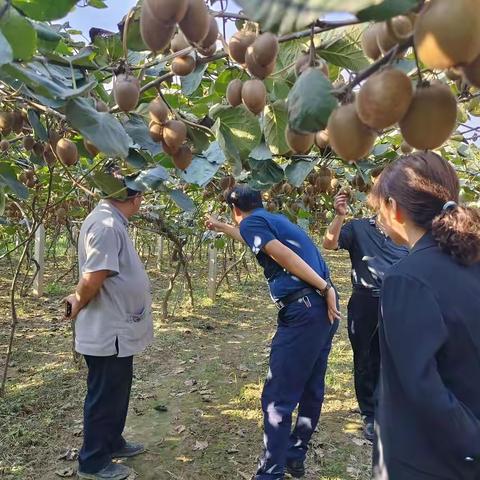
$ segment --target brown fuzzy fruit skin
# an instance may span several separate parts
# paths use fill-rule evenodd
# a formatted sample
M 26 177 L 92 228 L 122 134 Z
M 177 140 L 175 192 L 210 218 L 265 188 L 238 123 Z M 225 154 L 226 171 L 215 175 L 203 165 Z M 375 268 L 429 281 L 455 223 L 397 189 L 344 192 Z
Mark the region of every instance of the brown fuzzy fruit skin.
M 151 122 L 149 126 L 149 130 L 150 136 L 154 142 L 159 143 L 163 141 L 163 126 L 158 123 L 154 122 Z
M 151 120 L 157 123 L 162 124 L 166 122 L 168 117 L 169 111 L 168 107 L 161 97 L 158 97 L 150 103 L 149 108 L 149 115 Z
M 178 151 L 180 147 L 186 139 L 187 133 L 186 125 L 182 121 L 176 120 L 171 120 L 165 123 L 163 131 L 163 137 L 164 143 L 174 151 Z
M 413 88 L 412 83 L 408 76 L 400 70 L 389 68 L 371 76 L 364 84 L 356 97 L 356 105 L 358 116 L 363 123 L 372 128 L 379 130 L 389 127 L 401 120 L 408 110 L 413 97 Z
M 192 43 L 201 43 L 208 34 L 210 25 L 210 17 L 206 3 L 202 0 L 188 0 L 188 6 L 187 11 L 183 19 L 179 23 L 181 29 L 187 39 Z
M 314 141 L 316 146 L 321 150 L 323 150 L 329 147 L 329 137 L 328 132 L 327 130 L 318 131 L 315 135 Z
M 457 116 L 457 107 L 456 98 L 447 85 L 439 83 L 433 83 L 430 87 L 418 88 L 416 91 L 409 109 L 407 113 L 399 124 L 402 135 L 406 142 L 411 146 L 419 150 L 426 150 L 438 148 L 446 141 L 455 129 Z
M 7 152 L 9 150 L 10 146 L 10 144 L 8 140 L 3 140 L 1 141 L 0 142 L 0 151 L 5 152 Z
M 231 38 L 228 45 L 229 49 L 229 54 L 232 59 L 236 62 L 242 65 L 246 63 L 246 59 L 245 59 L 247 48 L 252 45 L 256 38 L 255 34 L 251 32 L 239 31 L 234 34 Z
M 480 89 L 480 56 L 478 56 L 473 62 L 463 67 L 463 72 L 466 79 L 470 84 Z
M 248 71 L 255 77 L 262 80 L 272 74 L 275 70 L 276 62 L 274 61 L 269 65 L 265 67 L 261 66 L 256 63 L 253 53 L 253 46 L 249 46 L 245 55 L 245 60 Z
M 10 133 L 10 132 L 12 128 L 13 119 L 9 112 L 2 112 L 4 111 L 0 112 L 0 132 L 6 134 Z
M 263 111 L 265 107 L 267 99 L 267 91 L 262 81 L 257 79 L 249 80 L 244 83 L 242 89 L 242 100 L 247 109 L 256 115 Z
M 36 142 L 33 147 L 33 151 L 36 156 L 38 157 L 42 157 L 44 150 L 44 145 L 40 142 Z
M 405 155 L 407 155 L 413 152 L 413 147 L 408 144 L 407 142 L 403 141 L 400 147 L 401 152 Z
M 174 36 L 171 41 L 170 46 L 172 52 L 175 53 L 179 51 L 183 50 L 189 47 L 190 45 L 184 35 L 181 31 L 178 31 Z
M 178 152 L 180 147 L 173 148 L 167 145 L 164 140 L 162 140 L 162 144 L 163 150 L 166 154 L 172 156 L 174 155 Z
M 220 187 L 223 191 L 227 191 L 234 187 L 236 182 L 234 177 L 232 176 L 228 176 L 223 178 L 220 180 Z
M 68 166 L 72 166 L 76 164 L 78 160 L 78 150 L 75 143 L 68 139 L 63 138 L 58 141 L 56 148 L 56 153 L 62 163 Z
M 356 109 L 354 104 L 349 104 L 338 107 L 334 110 L 330 116 L 327 127 L 329 134 L 330 145 L 335 152 L 344 160 L 350 162 L 354 162 L 367 156 L 373 147 L 376 137 L 375 132 L 361 122 L 357 114 Z
M 205 50 L 216 44 L 219 32 L 218 24 L 214 16 L 209 15 L 209 29 L 207 34 L 205 38 L 201 42 L 199 46 Z
M 193 159 L 193 155 L 191 149 L 186 145 L 182 145 L 179 149 L 177 153 L 173 155 L 173 163 L 178 169 L 183 171 L 187 169 L 190 165 Z
M 298 58 L 295 64 L 295 73 L 298 78 L 306 69 L 310 67 L 310 54 L 304 54 Z M 316 67 L 319 68 L 326 77 L 329 78 L 329 68 L 327 63 L 323 60 L 318 61 L 318 58 L 315 62 Z
M 195 69 L 196 64 L 195 60 L 192 56 L 188 55 L 189 56 L 175 58 L 172 63 L 171 69 L 174 74 L 180 76 L 186 76 L 193 72 Z
M 377 37 L 379 32 L 380 24 L 370 24 L 364 31 L 361 38 L 361 42 L 362 48 L 366 56 L 372 60 L 377 60 L 381 56 L 381 52 L 377 41 Z
M 175 31 L 175 22 L 168 23 L 158 19 L 153 15 L 147 2 L 142 5 L 140 20 L 140 30 L 143 41 L 148 48 L 153 52 L 163 52 L 169 45 L 171 39 Z
M 44 148 L 43 157 L 48 166 L 52 167 L 55 165 L 56 161 L 56 157 L 53 151 L 51 146 L 47 143 Z
M 188 5 L 188 0 L 144 0 L 144 5 L 147 4 L 152 15 L 158 20 L 160 20 L 166 23 L 175 23 L 181 21 L 184 17 L 187 11 Z
M 100 151 L 92 142 L 85 138 L 84 137 L 83 143 L 86 150 L 92 158 L 96 157 L 100 152 Z
M 424 6 L 416 21 L 414 32 L 414 41 L 419 58 L 430 69 L 447 69 L 462 64 L 470 64 L 480 53 L 480 19 L 479 10 L 480 6 L 477 0 L 432 0 Z
M 95 105 L 95 107 L 98 112 L 102 112 L 105 113 L 109 111 L 109 108 L 107 104 L 101 100 L 96 100 Z
M 201 55 L 205 57 L 209 57 L 213 56 L 216 52 L 217 51 L 217 47 L 216 43 L 213 44 L 207 48 L 197 47 L 197 52 Z
M 53 130 L 50 130 L 48 134 L 49 142 L 53 149 L 55 150 L 57 144 L 60 139 L 62 138 L 60 134 L 57 132 Z
M 311 149 L 313 145 L 314 141 L 314 133 L 301 134 L 292 130 L 287 126 L 285 133 L 286 140 L 288 145 L 292 151 L 296 154 L 307 154 Z
M 136 77 L 120 74 L 115 78 L 113 87 L 114 97 L 117 104 L 122 111 L 127 112 L 134 110 L 138 104 L 140 93 L 140 87 L 138 79 Z
M 252 45 L 253 55 L 255 61 L 259 66 L 264 67 L 270 66 L 272 62 L 275 62 L 277 57 L 279 46 L 277 37 L 273 34 L 269 32 L 267 32 L 260 35 L 255 41 Z
M 22 132 L 24 123 L 24 119 L 22 113 L 19 111 L 15 111 L 11 113 L 12 121 L 12 131 L 13 131 L 18 134 Z
M 407 16 L 399 16 L 392 19 L 390 28 L 387 22 L 383 22 L 379 25 L 377 33 L 378 37 L 378 45 L 381 52 L 386 53 L 399 43 L 401 43 L 403 38 L 407 37 L 413 33 L 413 23 Z
M 226 96 L 227 100 L 232 107 L 239 106 L 242 102 L 242 90 L 243 84 L 240 79 L 234 79 L 229 83 L 227 87 Z
M 31 136 L 25 136 L 23 139 L 23 146 L 27 151 L 31 151 L 33 148 L 35 144 L 35 141 L 33 137 Z

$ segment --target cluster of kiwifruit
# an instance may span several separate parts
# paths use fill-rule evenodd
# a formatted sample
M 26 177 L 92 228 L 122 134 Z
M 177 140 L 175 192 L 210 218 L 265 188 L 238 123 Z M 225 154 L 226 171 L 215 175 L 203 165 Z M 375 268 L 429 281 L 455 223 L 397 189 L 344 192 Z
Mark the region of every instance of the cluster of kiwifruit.
M 185 142 L 187 138 L 187 129 L 185 123 L 180 120 L 169 119 L 169 109 L 167 105 L 159 95 L 157 98 L 150 103 L 149 108 L 150 121 L 149 128 L 151 138 L 156 142 L 162 144 L 164 152 L 171 156 L 176 167 L 181 170 L 186 170 L 191 163 L 193 158 L 193 154 L 190 148 Z
M 330 145 L 328 130 L 324 130 L 314 133 L 299 133 L 292 129 L 287 125 L 285 132 L 286 141 L 293 154 L 302 155 L 308 154 L 314 145 L 319 149 L 321 154 L 324 155 L 328 153 Z
M 251 79 L 243 82 L 239 79 L 234 79 L 228 85 L 226 94 L 227 100 L 231 106 L 236 107 L 243 103 L 249 111 L 256 115 L 260 114 L 264 110 L 267 100 L 267 90 L 262 80 L 256 79 Z
M 3 136 L 7 136 L 12 132 L 17 133 L 21 133 L 23 129 L 26 122 L 26 118 L 22 111 L 0 111 L 0 134 Z

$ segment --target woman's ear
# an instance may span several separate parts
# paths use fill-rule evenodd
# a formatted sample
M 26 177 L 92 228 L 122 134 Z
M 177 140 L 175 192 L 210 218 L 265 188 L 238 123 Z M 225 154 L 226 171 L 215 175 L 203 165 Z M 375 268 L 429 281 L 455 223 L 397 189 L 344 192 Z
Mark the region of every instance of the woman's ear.
M 390 203 L 392 211 L 395 221 L 399 223 L 399 224 L 403 224 L 405 219 L 403 212 L 401 208 L 395 199 L 390 197 L 388 201 Z

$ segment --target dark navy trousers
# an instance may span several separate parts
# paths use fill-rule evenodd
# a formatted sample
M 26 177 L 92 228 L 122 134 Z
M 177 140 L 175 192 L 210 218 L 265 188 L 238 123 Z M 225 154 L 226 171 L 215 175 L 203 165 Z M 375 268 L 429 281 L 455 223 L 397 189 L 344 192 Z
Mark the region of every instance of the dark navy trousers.
M 79 463 L 80 471 L 87 473 L 96 473 L 111 462 L 113 453 L 124 447 L 125 441 L 122 436 L 126 420 L 133 375 L 133 356 L 120 358 L 115 355 L 107 357 L 85 356 L 88 369 L 87 385 L 88 389 L 84 406 L 84 439 L 82 448 L 79 454 Z
M 256 476 L 256 480 L 275 480 L 283 478 L 287 460 L 304 460 L 306 455 L 311 437 L 317 426 L 319 420 L 324 397 L 326 368 L 333 338 L 339 322 L 332 324 L 328 319 L 325 299 L 313 293 L 307 297 L 307 301 L 299 300 L 285 307 L 279 312 L 277 331 L 272 341 L 268 376 L 262 394 L 262 407 L 264 414 L 264 450 Z M 292 414 L 298 406 L 298 413 L 295 426 L 292 432 Z

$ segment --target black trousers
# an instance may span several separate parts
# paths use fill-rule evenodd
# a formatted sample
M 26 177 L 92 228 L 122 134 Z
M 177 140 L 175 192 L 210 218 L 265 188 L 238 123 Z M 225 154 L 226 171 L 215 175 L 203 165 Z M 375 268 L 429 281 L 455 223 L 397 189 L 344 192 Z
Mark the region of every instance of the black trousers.
M 378 382 L 380 369 L 380 357 L 378 333 L 378 322 L 379 298 L 366 293 L 359 293 L 354 291 L 348 305 L 348 332 L 353 351 L 354 363 L 354 381 L 357 400 L 362 416 L 366 417 L 368 421 L 373 421 L 375 408 L 375 394 Z
M 85 356 L 88 369 L 87 385 L 88 389 L 84 406 L 84 439 L 82 448 L 79 454 L 79 463 L 80 471 L 87 473 L 96 473 L 110 463 L 113 453 L 124 447 L 125 441 L 122 436 L 127 415 L 133 374 L 133 356 L 120 358 L 115 355 L 107 357 Z

